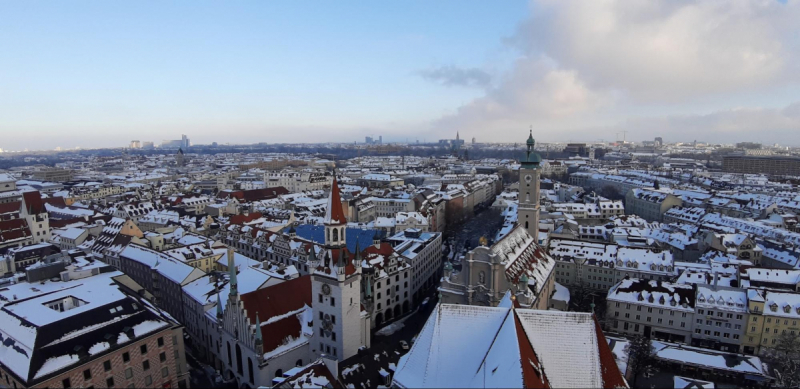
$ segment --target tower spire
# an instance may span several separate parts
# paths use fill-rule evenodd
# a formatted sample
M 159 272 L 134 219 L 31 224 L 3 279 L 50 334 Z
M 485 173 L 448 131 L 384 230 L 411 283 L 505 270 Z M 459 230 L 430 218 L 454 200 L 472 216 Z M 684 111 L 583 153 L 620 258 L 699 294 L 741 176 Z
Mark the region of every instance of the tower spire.
M 257 346 L 262 344 L 263 340 L 260 322 L 259 315 L 257 311 L 256 314 L 256 320 L 255 341 Z
M 217 293 L 217 300 L 216 315 L 218 319 L 221 319 L 223 315 L 222 305 L 221 300 L 220 294 L 221 294 L 218 290 Z
M 230 276 L 230 293 L 229 293 L 231 297 L 238 295 L 238 288 L 237 275 L 234 257 L 235 253 L 233 248 L 229 246 L 228 251 L 228 268 Z

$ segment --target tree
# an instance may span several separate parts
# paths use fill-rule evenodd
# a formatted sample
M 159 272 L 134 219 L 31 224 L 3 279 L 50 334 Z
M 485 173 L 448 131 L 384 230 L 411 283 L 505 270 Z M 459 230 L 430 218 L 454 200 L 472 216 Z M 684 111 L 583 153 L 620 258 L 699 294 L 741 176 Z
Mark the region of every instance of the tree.
M 651 372 L 655 370 L 656 363 L 655 350 L 650 339 L 640 335 L 631 340 L 628 346 L 627 374 L 633 378 L 633 383 L 632 387 L 637 387 L 636 383 L 639 375 L 649 371 Z
M 783 388 L 796 388 L 800 387 L 800 360 L 797 358 L 800 353 L 800 335 L 787 332 L 783 332 L 778 338 L 775 347 L 770 349 L 771 358 L 773 361 L 774 373 L 776 380 L 776 387 Z

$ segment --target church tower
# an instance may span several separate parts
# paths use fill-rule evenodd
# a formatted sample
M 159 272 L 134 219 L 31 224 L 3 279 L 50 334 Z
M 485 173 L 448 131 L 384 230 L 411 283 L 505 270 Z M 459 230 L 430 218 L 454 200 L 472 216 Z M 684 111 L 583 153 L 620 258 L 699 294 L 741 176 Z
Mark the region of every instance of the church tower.
M 527 149 L 525 157 L 521 161 L 521 166 L 519 172 L 519 194 L 518 223 L 524 227 L 538 242 L 539 207 L 540 175 L 541 170 L 540 167 L 541 157 L 534 150 L 535 141 L 532 136 L 532 129 L 526 144 Z
M 318 266 L 311 268 L 314 321 L 314 336 L 310 345 L 317 355 L 325 354 L 334 359 L 343 360 L 355 355 L 361 346 L 369 347 L 369 322 L 361 314 L 361 266 L 353 263 L 354 256 L 348 250 L 346 244 L 346 220 L 343 210 L 337 181 L 334 177 L 328 202 L 328 206 L 323 223 L 325 231 L 325 244 L 319 257 Z

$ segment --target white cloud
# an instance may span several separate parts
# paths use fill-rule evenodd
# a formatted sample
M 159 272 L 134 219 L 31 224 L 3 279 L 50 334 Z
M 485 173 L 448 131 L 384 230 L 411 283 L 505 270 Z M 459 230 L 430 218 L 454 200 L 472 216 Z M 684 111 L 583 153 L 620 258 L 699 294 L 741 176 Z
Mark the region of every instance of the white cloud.
M 489 131 L 499 140 L 511 140 L 529 124 L 552 131 L 540 135 L 543 139 L 562 140 L 589 135 L 591 140 L 600 136 L 587 128 L 603 129 L 608 133 L 634 129 L 646 140 L 658 131 L 663 137 L 672 134 L 690 139 L 703 135 L 709 140 L 716 134 L 748 135 L 746 131 L 770 131 L 790 136 L 795 143 L 800 143 L 798 135 L 786 132 L 798 120 L 784 110 L 764 108 L 725 109 L 706 115 L 674 114 L 676 106 L 690 107 L 699 102 L 740 101 L 742 106 L 775 106 L 775 102 L 756 101 L 752 96 L 767 95 L 776 88 L 797 87 L 800 80 L 800 54 L 797 43 L 800 36 L 800 1 L 784 4 L 774 0 L 659 0 L 655 1 L 579 0 L 538 0 L 531 3 L 531 15 L 506 42 L 520 51 L 521 56 L 495 86 L 487 88 L 486 95 L 463 105 L 454 113 L 434 121 L 434 127 L 444 133 L 459 129 L 466 131 Z M 643 107 L 655 117 L 629 121 L 626 115 Z

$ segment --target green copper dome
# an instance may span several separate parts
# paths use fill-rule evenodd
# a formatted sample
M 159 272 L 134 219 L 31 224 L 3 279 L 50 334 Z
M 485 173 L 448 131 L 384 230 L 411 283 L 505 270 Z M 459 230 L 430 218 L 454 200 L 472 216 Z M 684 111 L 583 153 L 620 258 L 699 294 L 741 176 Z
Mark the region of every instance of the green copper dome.
M 526 143 L 526 155 L 520 161 L 523 168 L 527 168 L 534 169 L 538 167 L 542 160 L 540 156 L 534 151 L 535 141 L 532 136 L 532 128 Z

